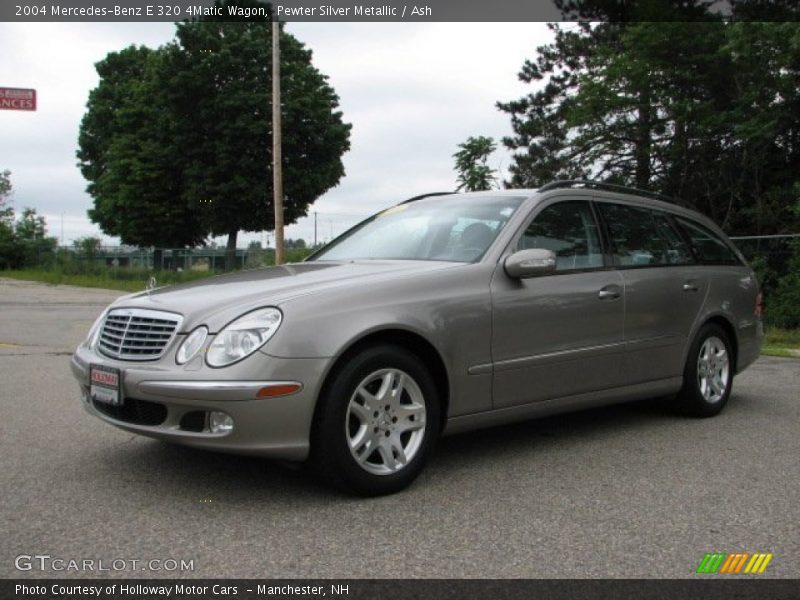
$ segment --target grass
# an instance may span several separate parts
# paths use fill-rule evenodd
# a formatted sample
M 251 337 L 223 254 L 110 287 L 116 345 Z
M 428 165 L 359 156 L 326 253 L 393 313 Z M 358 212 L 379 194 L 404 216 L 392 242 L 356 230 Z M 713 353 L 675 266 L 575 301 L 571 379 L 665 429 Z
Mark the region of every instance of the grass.
M 143 291 L 148 280 L 152 273 L 145 271 L 123 269 L 92 274 L 75 274 L 67 273 L 57 270 L 33 269 L 0 271 L 0 277 L 6 277 L 21 280 L 36 281 L 54 285 L 70 285 L 82 287 L 110 289 L 130 292 Z M 215 274 L 208 272 L 174 272 L 162 271 L 155 274 L 159 286 L 185 282 L 205 278 Z
M 800 330 L 790 330 L 768 327 L 762 350 L 763 355 L 783 357 L 792 357 L 796 358 L 800 357 Z
M 154 273 L 150 270 L 138 268 L 121 268 L 115 269 L 94 265 L 73 265 L 68 263 L 64 265 L 15 270 L 1 270 L 0 276 L 22 280 L 35 281 L 55 285 L 63 284 L 82 287 L 112 289 L 130 292 L 143 291 L 150 276 L 155 276 L 159 286 L 181 283 L 205 278 L 218 274 L 210 271 L 178 271 L 163 270 Z M 299 262 L 305 259 L 313 250 L 309 248 L 292 248 L 286 250 L 285 262 Z M 264 258 L 271 264 L 275 254 L 268 253 Z

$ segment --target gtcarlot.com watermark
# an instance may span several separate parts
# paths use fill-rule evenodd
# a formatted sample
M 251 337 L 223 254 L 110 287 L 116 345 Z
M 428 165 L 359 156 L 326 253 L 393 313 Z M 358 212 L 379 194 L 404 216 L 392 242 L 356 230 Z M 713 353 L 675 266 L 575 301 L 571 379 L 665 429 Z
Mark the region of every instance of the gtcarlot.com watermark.
M 15 568 L 20 571 L 62 572 L 66 571 L 79 572 L 113 572 L 136 571 L 169 572 L 191 572 L 195 570 L 194 559 L 157 558 L 147 559 L 114 558 L 110 559 L 96 558 L 74 558 L 56 557 L 46 554 L 22 554 L 17 556 L 14 561 Z

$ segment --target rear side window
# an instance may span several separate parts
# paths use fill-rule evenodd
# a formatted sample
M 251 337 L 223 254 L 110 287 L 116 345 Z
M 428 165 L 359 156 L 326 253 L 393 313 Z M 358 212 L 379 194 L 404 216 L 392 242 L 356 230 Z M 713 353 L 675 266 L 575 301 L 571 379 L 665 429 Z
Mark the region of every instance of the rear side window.
M 705 227 L 695 222 L 687 220 L 677 216 L 677 220 L 686 233 L 690 240 L 695 253 L 703 263 L 715 264 L 738 265 L 742 263 L 732 249 L 718 236 Z
M 599 207 L 610 233 L 614 264 L 620 266 L 659 266 L 689 264 L 693 262 L 690 250 L 680 235 L 674 228 L 666 215 L 658 211 L 618 204 L 600 203 Z
M 657 235 L 665 242 L 666 248 L 665 256 L 668 264 L 690 264 L 695 262 L 689 246 L 676 228 L 666 214 L 653 211 L 653 216 L 656 227 Z
M 590 204 L 586 201 L 563 201 L 549 206 L 542 210 L 530 224 L 519 241 L 517 250 L 539 248 L 551 250 L 556 254 L 556 271 L 567 271 L 603 267 L 603 256 L 599 233 Z

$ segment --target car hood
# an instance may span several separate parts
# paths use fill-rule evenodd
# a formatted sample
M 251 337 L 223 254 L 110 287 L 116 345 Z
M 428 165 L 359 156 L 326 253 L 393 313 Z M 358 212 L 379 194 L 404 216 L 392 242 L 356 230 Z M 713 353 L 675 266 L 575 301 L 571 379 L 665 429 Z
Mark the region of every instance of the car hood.
M 264 306 L 278 306 L 298 296 L 321 292 L 339 286 L 359 287 L 373 284 L 381 279 L 402 277 L 460 266 L 462 263 L 430 261 L 362 260 L 347 262 L 316 261 L 243 271 L 211 277 L 193 282 L 159 288 L 122 297 L 115 302 L 111 307 L 133 307 L 174 312 L 184 316 L 182 331 L 186 332 L 201 324 L 207 325 L 214 333 L 233 319 L 250 310 Z

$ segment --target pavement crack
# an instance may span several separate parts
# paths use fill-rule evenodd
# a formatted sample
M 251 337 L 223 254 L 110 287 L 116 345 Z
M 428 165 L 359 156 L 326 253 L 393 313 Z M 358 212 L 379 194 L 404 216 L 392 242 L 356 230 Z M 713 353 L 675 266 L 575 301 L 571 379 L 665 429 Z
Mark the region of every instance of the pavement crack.
M 117 446 L 126 445 L 131 443 L 136 440 L 137 436 L 132 434 L 130 435 L 129 435 L 127 439 L 121 441 L 116 443 L 115 445 Z
M 0 357 L 13 356 L 71 356 L 73 353 L 70 351 L 51 351 L 49 352 L 38 352 L 16 353 L 0 353 Z

